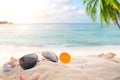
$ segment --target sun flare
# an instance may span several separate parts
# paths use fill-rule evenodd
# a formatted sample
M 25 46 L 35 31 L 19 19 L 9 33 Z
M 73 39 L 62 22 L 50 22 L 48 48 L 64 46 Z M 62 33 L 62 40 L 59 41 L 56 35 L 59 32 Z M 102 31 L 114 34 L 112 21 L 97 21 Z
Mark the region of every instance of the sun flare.
M 5 19 L 15 22 L 24 22 L 22 23 L 27 22 L 32 22 L 36 21 L 38 14 L 38 13 L 42 13 L 42 14 L 39 14 L 39 16 L 40 16 L 44 13 L 43 12 L 43 10 L 47 10 L 47 8 L 49 4 L 49 0 L 42 0 L 44 1 L 38 0 L 1 0 L 2 3 L 0 3 L 0 8 L 1 6 L 0 10 L 2 10 L 0 14 L 1 15 L 2 13 L 3 17 L 1 17 L 1 19 Z

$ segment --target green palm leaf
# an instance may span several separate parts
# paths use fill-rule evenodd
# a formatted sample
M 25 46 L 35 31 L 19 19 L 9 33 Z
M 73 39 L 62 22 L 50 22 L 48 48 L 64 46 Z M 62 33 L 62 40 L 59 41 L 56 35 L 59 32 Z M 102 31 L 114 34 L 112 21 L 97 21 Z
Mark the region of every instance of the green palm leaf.
M 108 26 L 112 20 L 116 25 L 117 23 L 117 25 L 120 29 L 120 26 L 118 22 L 120 19 L 120 3 L 116 0 L 84 0 L 83 3 L 84 4 L 86 4 L 86 11 L 87 13 L 95 23 L 97 17 L 97 13 L 98 5 L 99 5 L 101 23 L 105 22 Z

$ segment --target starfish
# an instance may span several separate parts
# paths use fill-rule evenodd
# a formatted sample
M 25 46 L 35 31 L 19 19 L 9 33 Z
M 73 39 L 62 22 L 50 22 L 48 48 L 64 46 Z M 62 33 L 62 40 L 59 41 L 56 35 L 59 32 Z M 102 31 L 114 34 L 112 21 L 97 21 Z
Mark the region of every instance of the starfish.
M 27 79 L 23 76 L 20 76 L 20 80 L 25 80 Z M 30 80 L 38 80 L 38 78 L 33 78 Z

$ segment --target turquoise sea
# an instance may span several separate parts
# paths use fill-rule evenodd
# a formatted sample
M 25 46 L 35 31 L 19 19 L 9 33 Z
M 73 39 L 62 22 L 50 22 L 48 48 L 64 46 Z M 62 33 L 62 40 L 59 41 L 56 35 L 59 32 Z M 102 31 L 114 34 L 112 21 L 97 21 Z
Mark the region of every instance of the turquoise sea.
M 120 30 L 116 25 L 112 24 L 108 27 L 107 28 L 104 24 L 102 28 L 100 24 L 93 24 L 75 23 L 62 23 L 57 23 L 55 24 L 49 23 L 47 24 L 5 24 L 0 25 L 0 45 L 8 45 L 25 46 L 90 46 L 107 45 L 120 45 Z

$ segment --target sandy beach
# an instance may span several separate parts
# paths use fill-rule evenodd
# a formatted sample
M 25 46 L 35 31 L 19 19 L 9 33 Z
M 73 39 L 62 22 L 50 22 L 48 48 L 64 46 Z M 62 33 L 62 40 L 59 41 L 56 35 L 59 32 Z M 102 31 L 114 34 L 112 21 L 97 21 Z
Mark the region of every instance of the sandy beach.
M 110 60 L 101 58 L 97 56 L 98 54 L 103 53 L 113 52 L 117 54 L 116 55 L 114 59 L 120 62 L 120 46 L 111 46 L 113 45 L 105 46 L 90 46 L 72 47 L 58 47 L 54 46 L 36 47 L 15 46 L 5 46 L 1 45 L 0 48 L 1 57 L 0 58 L 0 80 L 19 80 L 20 75 L 24 76 L 27 80 L 30 80 L 35 77 L 39 78 L 39 80 L 120 80 L 120 63 L 116 63 Z M 19 58 L 24 55 L 30 53 L 35 53 L 39 55 L 43 51 L 52 51 L 56 53 L 58 57 L 60 54 L 60 53 L 65 51 L 70 53 L 71 57 L 71 61 L 69 63 L 65 64 L 61 63 L 60 59 L 57 63 L 56 63 L 49 61 L 42 61 L 38 63 L 35 67 L 27 70 L 23 70 L 20 66 L 15 67 L 11 72 L 6 72 L 8 73 L 3 72 L 2 68 L 4 63 L 8 61 L 12 56 L 18 58 Z

